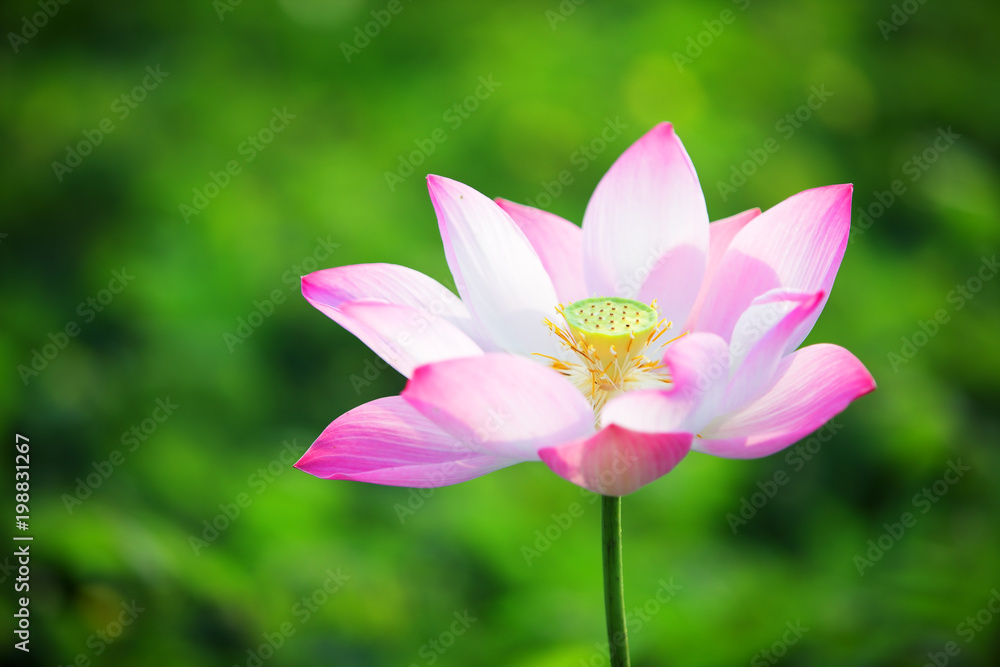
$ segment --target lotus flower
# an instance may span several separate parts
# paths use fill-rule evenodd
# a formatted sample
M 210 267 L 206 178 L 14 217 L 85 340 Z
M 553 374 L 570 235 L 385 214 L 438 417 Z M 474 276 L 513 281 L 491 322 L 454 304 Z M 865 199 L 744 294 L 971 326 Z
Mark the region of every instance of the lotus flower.
M 600 181 L 585 211 L 582 228 L 550 213 L 499 199 L 495 202 L 462 183 L 432 174 L 427 180 L 447 259 L 461 299 L 430 277 L 399 265 L 365 264 L 317 271 L 302 278 L 303 295 L 314 306 L 361 340 L 409 380 L 401 395 L 373 400 L 334 420 L 296 465 L 317 477 L 413 487 L 435 487 L 465 481 L 519 462 L 541 461 L 562 478 L 603 495 L 623 496 L 670 472 L 691 450 L 732 459 L 767 456 L 801 439 L 876 386 L 858 358 L 840 346 L 818 343 L 798 350 L 826 303 L 848 241 L 852 185 L 833 185 L 800 192 L 763 213 L 755 209 L 709 224 L 705 200 L 694 167 L 670 124 L 658 125 L 626 150 Z

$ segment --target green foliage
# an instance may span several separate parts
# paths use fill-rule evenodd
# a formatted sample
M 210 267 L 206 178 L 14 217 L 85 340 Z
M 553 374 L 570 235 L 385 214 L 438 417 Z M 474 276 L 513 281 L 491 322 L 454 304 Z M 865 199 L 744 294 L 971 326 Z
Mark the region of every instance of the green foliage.
M 1000 239 L 996 71 L 1000 6 L 984 2 L 907 2 L 911 15 L 889 2 L 440 2 L 317 0 L 52 4 L 56 12 L 27 39 L 39 2 L 8 3 L 0 12 L 11 48 L 2 56 L 0 282 L 4 316 L 0 358 L 10 373 L 0 392 L 4 438 L 31 437 L 32 653 L 24 657 L 4 642 L 4 664 L 72 664 L 79 654 L 96 665 L 246 665 L 280 643 L 267 665 L 604 665 L 598 502 L 537 464 L 520 465 L 458 486 L 428 492 L 317 480 L 288 465 L 335 417 L 368 400 L 400 392 L 404 380 L 299 296 L 298 276 L 318 268 L 366 262 L 403 263 L 451 285 L 423 175 L 456 177 L 487 194 L 538 205 L 578 222 L 596 183 L 620 152 L 658 121 L 673 120 L 698 170 L 713 219 L 776 203 L 807 187 L 853 181 L 855 231 L 828 306 L 808 342 L 833 342 L 853 350 L 874 374 L 880 389 L 849 408 L 830 435 L 762 460 L 732 461 L 692 454 L 675 472 L 623 500 L 626 605 L 646 609 L 630 616 L 634 665 L 767 664 L 763 655 L 798 622 L 809 630 L 786 649 L 785 665 L 917 665 L 955 640 L 964 664 L 996 664 L 1000 617 L 969 637 L 959 625 L 985 607 L 1000 584 L 998 441 L 1000 280 L 984 280 Z M 132 601 L 143 609 L 110 645 L 101 640 Z M 971 469 L 954 483 L 933 485 L 958 461 Z M 14 613 L 8 573 L 0 616 Z M 681 588 L 664 604 L 655 595 L 670 582 Z M 908 511 L 915 522 L 893 538 Z

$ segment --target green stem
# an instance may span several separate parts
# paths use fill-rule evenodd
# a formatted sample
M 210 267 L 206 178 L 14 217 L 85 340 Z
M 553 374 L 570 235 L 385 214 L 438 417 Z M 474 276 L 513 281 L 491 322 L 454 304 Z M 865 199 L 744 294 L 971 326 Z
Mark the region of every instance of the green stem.
M 606 616 L 611 667 L 629 667 L 630 663 L 624 605 L 624 587 L 622 569 L 621 520 L 621 497 L 602 496 L 602 543 Z

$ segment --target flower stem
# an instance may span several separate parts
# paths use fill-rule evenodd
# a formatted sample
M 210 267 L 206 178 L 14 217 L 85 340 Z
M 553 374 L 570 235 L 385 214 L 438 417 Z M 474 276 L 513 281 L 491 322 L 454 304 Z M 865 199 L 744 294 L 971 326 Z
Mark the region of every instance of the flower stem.
M 629 667 L 630 663 L 624 605 L 624 589 L 622 568 L 621 519 L 621 497 L 602 496 L 602 543 L 605 601 L 610 660 L 611 667 Z

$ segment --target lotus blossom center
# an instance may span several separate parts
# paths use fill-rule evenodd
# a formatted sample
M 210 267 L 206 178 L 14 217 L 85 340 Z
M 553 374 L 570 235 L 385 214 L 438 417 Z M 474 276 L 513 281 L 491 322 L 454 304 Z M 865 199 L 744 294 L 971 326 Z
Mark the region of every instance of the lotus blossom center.
M 670 380 L 667 370 L 660 362 L 662 354 L 652 354 L 650 347 L 672 325 L 659 319 L 655 301 L 649 305 L 634 300 L 618 297 L 595 297 L 577 301 L 568 305 L 560 305 L 557 310 L 565 322 L 565 327 L 545 319 L 546 326 L 560 338 L 565 354 L 560 358 L 550 357 L 550 366 L 570 379 L 589 400 L 595 411 L 595 418 L 599 418 L 600 411 L 609 399 L 626 391 L 642 388 L 661 387 Z M 669 340 L 660 344 L 657 348 L 667 344 Z
M 604 358 L 611 354 L 611 348 L 616 348 L 616 352 L 625 350 L 632 347 L 631 342 L 649 335 L 657 325 L 657 313 L 652 307 L 637 301 L 616 297 L 583 299 L 563 308 L 563 316 L 571 331 L 579 338 L 583 338 Z

